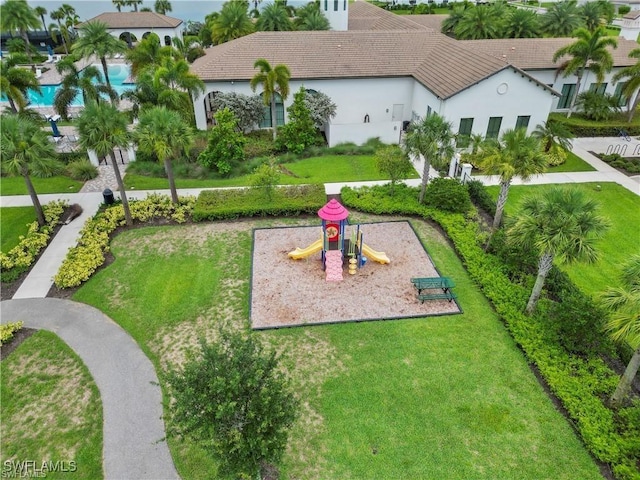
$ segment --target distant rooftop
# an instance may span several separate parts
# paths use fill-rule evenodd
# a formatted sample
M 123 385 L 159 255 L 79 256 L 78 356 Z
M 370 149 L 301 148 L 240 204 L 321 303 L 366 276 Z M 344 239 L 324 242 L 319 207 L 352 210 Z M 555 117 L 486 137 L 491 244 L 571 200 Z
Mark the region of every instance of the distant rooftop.
M 79 25 L 80 27 L 85 23 L 89 23 L 98 21 L 107 24 L 109 28 L 114 29 L 152 28 L 175 28 L 184 22 L 182 20 L 153 12 L 106 12 L 94 17 Z

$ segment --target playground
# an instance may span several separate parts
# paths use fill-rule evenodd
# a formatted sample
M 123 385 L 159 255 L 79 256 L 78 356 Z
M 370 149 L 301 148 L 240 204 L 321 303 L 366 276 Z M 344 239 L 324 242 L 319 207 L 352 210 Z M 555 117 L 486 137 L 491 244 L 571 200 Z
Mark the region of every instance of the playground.
M 300 259 L 290 258 L 288 254 L 297 249 L 304 251 L 322 238 L 323 231 L 319 220 L 317 226 L 258 229 L 254 230 L 251 288 L 251 324 L 253 329 L 264 329 L 319 324 L 375 320 L 385 320 L 459 313 L 460 309 L 456 303 L 445 300 L 437 300 L 420 303 L 410 279 L 414 277 L 435 277 L 440 275 L 408 221 L 359 224 L 359 230 L 363 235 L 363 243 L 376 253 L 385 253 L 390 263 L 380 263 L 370 258 L 352 275 L 348 273 L 348 261 L 343 268 L 342 281 L 327 281 L 327 273 L 323 270 L 321 249 Z M 344 238 L 349 239 L 357 225 L 346 225 Z

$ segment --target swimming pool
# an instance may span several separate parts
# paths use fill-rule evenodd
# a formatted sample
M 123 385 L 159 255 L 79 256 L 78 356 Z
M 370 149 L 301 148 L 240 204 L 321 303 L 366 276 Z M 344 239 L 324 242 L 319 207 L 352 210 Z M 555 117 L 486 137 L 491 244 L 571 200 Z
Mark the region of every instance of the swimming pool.
M 115 91 L 120 95 L 126 91 L 133 89 L 134 83 L 125 83 L 130 74 L 130 66 L 126 64 L 114 64 L 108 66 L 108 71 L 110 82 Z M 38 107 L 48 107 L 53 106 L 55 94 L 60 85 L 41 85 L 41 95 L 34 91 L 28 91 L 28 98 L 31 106 Z M 81 93 L 73 101 L 71 106 L 84 106 Z M 97 64 L 93 67 L 97 67 L 102 75 L 102 64 Z

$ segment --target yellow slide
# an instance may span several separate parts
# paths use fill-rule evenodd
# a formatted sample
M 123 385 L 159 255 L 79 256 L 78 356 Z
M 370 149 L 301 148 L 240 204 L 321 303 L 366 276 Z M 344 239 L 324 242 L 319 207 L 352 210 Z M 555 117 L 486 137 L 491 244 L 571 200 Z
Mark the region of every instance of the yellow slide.
M 391 262 L 384 252 L 381 252 L 373 250 L 367 245 L 363 243 L 362 248 L 362 254 L 368 258 L 382 264 L 387 264 Z
M 323 246 L 323 242 L 322 239 L 319 239 L 307 247 L 303 249 L 299 248 L 299 247 L 292 251 L 288 253 L 288 256 L 293 259 L 300 259 L 305 258 L 309 256 L 322 250 Z

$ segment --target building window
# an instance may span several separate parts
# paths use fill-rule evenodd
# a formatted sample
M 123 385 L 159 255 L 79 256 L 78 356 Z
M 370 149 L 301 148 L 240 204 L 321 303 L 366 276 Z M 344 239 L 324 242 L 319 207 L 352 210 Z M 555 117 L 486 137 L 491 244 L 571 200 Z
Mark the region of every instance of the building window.
M 414 122 L 419 121 L 419 117 L 417 113 L 414 111 L 412 111 L 412 116 L 411 121 Z
M 469 146 L 470 142 L 474 118 L 462 118 L 460 121 L 456 146 L 460 148 L 465 148 Z
M 502 121 L 502 117 L 490 117 L 486 134 L 486 138 L 498 138 Z
M 343 10 L 345 10 L 346 12 L 347 6 L 347 0 L 344 0 L 343 3 Z
M 562 109 L 569 108 L 572 99 L 575 93 L 576 84 L 564 84 L 562 88 L 561 94 L 562 94 L 561 98 L 559 99 L 557 108 Z
M 431 116 L 432 112 L 432 108 L 429 106 L 427 106 L 427 108 L 426 117 L 427 117 Z
M 280 95 L 276 93 L 275 96 L 276 118 L 276 124 L 279 126 L 284 125 L 284 105 L 282 99 Z M 271 110 L 271 106 L 264 106 L 264 115 L 262 120 L 260 123 L 260 128 L 272 128 Z
M 516 130 L 522 128 L 527 129 L 529 124 L 530 118 L 530 116 L 518 116 L 517 119 L 515 127 Z
M 622 82 L 617 84 L 613 97 L 617 102 L 617 106 L 620 107 L 624 107 L 628 104 L 628 100 L 623 93 L 623 91 L 626 85 L 626 82 Z
M 324 0 L 324 11 L 328 11 L 328 0 Z
M 606 83 L 599 83 L 601 84 L 595 83 L 591 83 L 589 89 L 590 92 L 594 92 L 598 94 L 603 95 L 605 92 L 608 84 Z
M 338 11 L 339 5 L 339 0 L 334 0 L 334 11 Z

